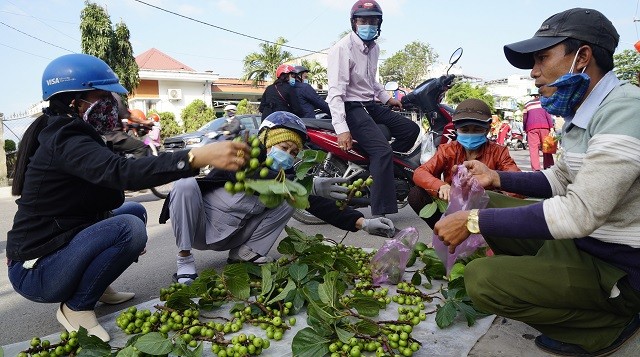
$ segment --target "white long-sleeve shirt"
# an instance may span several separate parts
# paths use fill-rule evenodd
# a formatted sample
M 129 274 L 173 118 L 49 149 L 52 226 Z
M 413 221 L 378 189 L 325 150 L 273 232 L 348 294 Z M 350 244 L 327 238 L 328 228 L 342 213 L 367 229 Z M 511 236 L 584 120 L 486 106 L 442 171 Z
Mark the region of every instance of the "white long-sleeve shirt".
M 377 64 L 379 55 L 379 46 L 374 42 L 370 42 L 369 47 L 352 31 L 330 48 L 328 56 L 328 92 L 327 99 L 331 113 L 333 126 L 337 134 L 349 132 L 349 128 L 347 124 L 344 103 L 351 101 L 371 101 L 377 99 L 385 104 L 391 97 L 376 79 Z

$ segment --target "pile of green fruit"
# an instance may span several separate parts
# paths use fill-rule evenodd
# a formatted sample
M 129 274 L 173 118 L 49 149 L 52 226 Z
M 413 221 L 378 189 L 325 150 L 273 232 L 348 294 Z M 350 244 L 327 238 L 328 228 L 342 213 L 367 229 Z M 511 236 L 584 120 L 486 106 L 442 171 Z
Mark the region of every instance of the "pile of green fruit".
M 354 198 L 358 198 L 362 197 L 369 189 L 369 187 L 374 183 L 373 179 L 370 175 L 367 179 L 359 178 L 351 183 L 343 183 L 342 186 L 348 188 L 347 194 L 347 198 L 344 200 L 336 200 L 336 205 L 341 208 L 343 208 L 350 205 L 350 201 Z

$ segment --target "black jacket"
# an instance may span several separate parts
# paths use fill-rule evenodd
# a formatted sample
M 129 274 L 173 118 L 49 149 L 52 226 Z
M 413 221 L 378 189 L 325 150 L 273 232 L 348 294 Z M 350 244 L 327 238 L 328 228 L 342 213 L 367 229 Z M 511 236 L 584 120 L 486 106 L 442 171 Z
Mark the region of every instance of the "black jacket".
M 197 170 L 190 170 L 186 151 L 171 153 L 160 153 L 158 157 L 146 157 L 135 159 L 127 159 L 111 151 L 97 132 L 80 118 L 54 116 L 48 119 L 47 125 L 38 136 L 39 146 L 28 165 L 21 197 L 17 199 L 18 208 L 12 228 L 8 233 L 7 246 L 7 257 L 12 260 L 23 261 L 41 257 L 56 250 L 68 242 L 81 230 L 109 216 L 109 211 L 119 207 L 124 201 L 124 190 L 139 190 L 197 174 Z
M 310 85 L 308 83 L 298 82 L 294 88 L 295 88 L 302 110 L 302 118 L 315 118 L 315 109 L 319 109 L 323 113 L 330 115 L 330 109 L 328 103 L 320 97 L 314 88 Z
M 284 111 L 291 112 L 300 117 L 304 115 L 296 93 L 294 87 L 290 86 L 289 83 L 277 82 L 266 87 L 265 92 L 263 93 L 259 109 L 262 114 L 262 120 L 275 111 Z
M 338 228 L 354 232 L 358 230 L 355 226 L 356 221 L 360 218 L 365 216 L 361 212 L 349 207 L 342 209 L 338 208 L 334 200 L 328 199 L 320 196 L 310 195 L 309 200 L 310 207 L 306 209 L 311 214 Z M 201 191 L 203 194 L 222 187 L 228 181 L 236 182 L 235 172 L 214 169 L 205 177 L 196 179 Z M 158 223 L 164 224 L 170 218 L 169 209 L 169 204 L 170 196 L 165 199 Z M 270 170 L 270 175 L 266 178 L 273 178 L 278 174 L 274 171 Z

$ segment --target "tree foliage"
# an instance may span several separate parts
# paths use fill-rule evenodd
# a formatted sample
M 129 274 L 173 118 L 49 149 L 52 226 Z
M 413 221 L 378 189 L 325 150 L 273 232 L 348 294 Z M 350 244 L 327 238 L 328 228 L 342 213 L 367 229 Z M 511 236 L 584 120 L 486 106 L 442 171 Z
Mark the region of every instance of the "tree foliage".
M 290 60 L 294 57 L 290 52 L 282 50 L 282 45 L 288 42 L 285 38 L 280 37 L 273 43 L 261 43 L 259 46 L 261 51 L 249 53 L 243 60 L 244 70 L 243 79 L 252 81 L 255 86 L 260 82 L 264 81 L 268 78 L 275 79 L 276 68 L 280 65 Z
M 458 82 L 447 92 L 446 96 L 447 102 L 456 105 L 469 98 L 474 98 L 479 99 L 485 102 L 490 108 L 493 113 L 495 110 L 495 104 L 493 96 L 488 92 L 487 87 L 481 86 L 474 86 L 467 82 Z
M 383 62 L 380 68 L 380 72 L 383 82 L 394 81 L 398 82 L 401 87 L 410 88 L 414 88 L 419 84 L 426 79 L 427 71 L 428 67 L 437 60 L 438 55 L 429 44 L 418 41 L 414 41 L 405 46 L 403 50 L 397 52 Z
M 139 68 L 135 61 L 133 54 L 133 50 L 130 41 L 130 33 L 126 25 L 122 22 L 118 23 L 114 29 L 111 21 L 106 9 L 96 4 L 89 1 L 85 1 L 85 7 L 81 13 L 81 22 L 80 26 L 81 34 L 81 49 L 83 53 L 89 54 L 102 59 L 111 67 L 118 76 L 122 85 L 130 92 L 136 88 L 139 82 Z
M 236 115 L 249 114 L 259 114 L 258 105 L 250 103 L 246 98 L 240 101 L 237 105 Z
M 302 65 L 309 70 L 308 75 L 308 79 L 310 84 L 316 84 L 318 88 L 322 89 L 321 88 L 328 83 L 327 68 L 321 65 L 318 61 L 314 60 L 308 60 L 304 59 L 306 60 L 302 60 Z
M 640 74 L 640 53 L 633 50 L 626 49 L 620 53 L 613 56 L 614 60 L 614 70 L 617 76 L 622 80 L 627 80 L 636 85 L 639 85 L 639 81 L 638 77 Z
M 10 153 L 16 151 L 17 146 L 16 145 L 15 141 L 14 141 L 10 139 L 5 139 L 4 142 L 4 150 L 6 153 Z
M 203 100 L 196 99 L 184 108 L 181 113 L 181 118 L 183 119 L 184 125 L 186 132 L 194 131 L 198 129 L 208 122 L 214 119 L 216 116 L 213 108 L 207 106 Z

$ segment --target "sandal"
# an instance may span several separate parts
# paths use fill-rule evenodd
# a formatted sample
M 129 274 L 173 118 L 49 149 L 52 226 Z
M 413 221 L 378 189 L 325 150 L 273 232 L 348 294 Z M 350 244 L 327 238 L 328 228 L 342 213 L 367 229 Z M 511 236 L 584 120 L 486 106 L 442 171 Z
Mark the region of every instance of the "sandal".
M 179 279 L 190 279 L 187 281 L 182 283 L 188 285 L 190 285 L 197 277 L 198 279 L 198 274 L 194 273 L 195 274 L 182 274 L 178 275 L 177 273 L 174 273 L 172 277 L 173 282 L 178 283 L 179 281 Z

